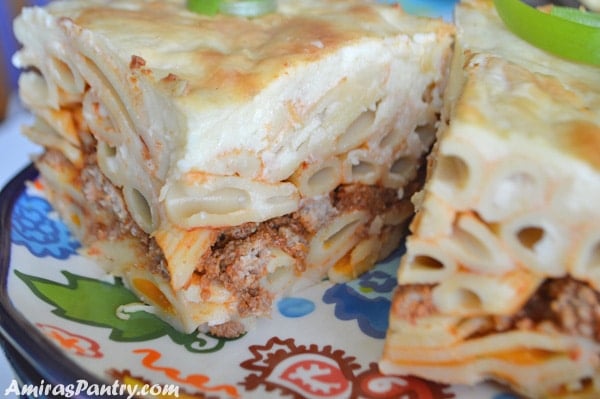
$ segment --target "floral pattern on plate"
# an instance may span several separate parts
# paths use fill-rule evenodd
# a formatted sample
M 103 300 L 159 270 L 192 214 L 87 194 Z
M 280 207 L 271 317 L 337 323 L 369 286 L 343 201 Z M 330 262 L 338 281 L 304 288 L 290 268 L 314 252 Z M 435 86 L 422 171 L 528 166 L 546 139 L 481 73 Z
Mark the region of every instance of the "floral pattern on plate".
M 32 254 L 38 257 L 50 256 L 59 259 L 66 259 L 75 254 L 80 245 L 76 240 L 72 238 L 65 224 L 55 217 L 51 217 L 52 207 L 45 198 L 24 193 L 17 201 L 13 209 L 12 222 L 12 241 L 14 244 L 26 246 Z

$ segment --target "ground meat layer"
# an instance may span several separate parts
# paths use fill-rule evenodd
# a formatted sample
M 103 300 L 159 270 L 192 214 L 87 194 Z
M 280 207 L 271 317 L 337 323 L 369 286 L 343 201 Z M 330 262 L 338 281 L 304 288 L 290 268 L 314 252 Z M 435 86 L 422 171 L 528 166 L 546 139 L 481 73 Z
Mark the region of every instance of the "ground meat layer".
M 548 279 L 539 287 L 535 294 L 516 315 L 507 319 L 499 319 L 495 326 L 495 330 L 518 329 L 531 329 L 552 328 L 561 333 L 585 337 L 600 342 L 600 294 L 587 284 L 569 277 L 554 279 Z
M 285 252 L 296 260 L 296 272 L 302 272 L 305 268 L 304 260 L 307 254 L 310 238 L 324 224 L 334 216 L 340 213 L 359 209 L 369 211 L 373 217 L 396 206 L 400 206 L 400 201 L 395 190 L 380 187 L 355 184 L 337 187 L 328 197 L 305 201 L 299 210 L 291 214 L 271 219 L 261 223 L 250 223 L 223 229 L 215 243 L 198 264 L 197 273 L 207 282 L 217 280 L 229 290 L 236 293 L 239 299 L 238 312 L 242 317 L 269 313 L 272 305 L 272 295 L 259 283 L 265 275 L 271 248 L 277 248 Z M 360 233 L 366 235 L 368 226 Z

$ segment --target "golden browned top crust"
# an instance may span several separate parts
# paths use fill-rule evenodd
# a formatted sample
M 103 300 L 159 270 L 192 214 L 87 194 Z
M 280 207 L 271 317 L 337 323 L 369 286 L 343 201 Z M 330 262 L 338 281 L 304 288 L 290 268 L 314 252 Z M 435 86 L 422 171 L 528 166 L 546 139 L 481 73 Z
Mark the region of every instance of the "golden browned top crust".
M 381 38 L 399 33 L 410 34 L 436 29 L 447 30 L 448 26 L 436 21 L 415 18 L 405 15 L 399 7 L 391 7 L 363 1 L 342 1 L 316 2 L 280 1 L 279 11 L 257 18 L 243 18 L 222 14 L 207 16 L 187 11 L 184 1 L 159 1 L 129 0 L 127 4 L 97 0 L 93 1 L 75 1 L 50 7 L 50 11 L 71 20 L 81 27 L 110 38 L 111 44 L 126 61 L 133 56 L 142 61 L 142 66 L 155 72 L 170 71 L 190 84 L 188 90 L 217 91 L 221 94 L 225 91 L 244 100 L 254 95 L 269 82 L 299 64 L 315 61 L 348 44 L 369 38 Z

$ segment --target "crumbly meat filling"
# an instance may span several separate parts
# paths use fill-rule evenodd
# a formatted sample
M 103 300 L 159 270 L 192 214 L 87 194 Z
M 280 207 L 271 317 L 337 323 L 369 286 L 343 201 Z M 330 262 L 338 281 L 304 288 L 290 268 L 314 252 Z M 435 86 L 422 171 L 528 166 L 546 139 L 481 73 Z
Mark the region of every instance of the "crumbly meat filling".
M 569 277 L 546 279 L 526 303 L 516 314 L 509 316 L 487 316 L 485 321 L 478 330 L 472 333 L 468 338 L 474 338 L 496 333 L 514 330 L 541 330 L 584 337 L 600 342 L 600 294 L 586 283 Z M 394 300 L 394 313 L 408 321 L 414 321 L 421 317 L 425 317 L 438 313 L 432 298 L 432 292 L 434 285 L 405 285 L 398 288 Z
M 305 201 L 299 210 L 291 214 L 271 219 L 261 223 L 248 223 L 223 229 L 215 243 L 198 264 L 197 271 L 202 277 L 201 281 L 209 282 L 217 280 L 229 290 L 235 292 L 240 300 L 238 311 L 241 317 L 252 315 L 269 313 L 272 302 L 272 295 L 259 284 L 267 272 L 266 266 L 270 258 L 270 248 L 277 248 L 287 253 L 296 260 L 296 269 L 299 273 L 305 269 L 304 260 L 306 256 L 311 235 L 332 217 L 342 212 L 358 209 L 370 211 L 374 216 L 401 203 L 395 190 L 372 186 L 354 184 L 337 187 L 329 196 Z
M 432 291 L 435 285 L 431 284 L 413 284 L 411 285 L 401 285 L 396 289 L 392 303 L 394 315 L 411 323 L 415 322 L 421 318 L 430 316 L 437 312 L 436 306 L 433 304 Z
M 586 283 L 569 277 L 550 279 L 546 280 L 520 311 L 511 318 L 498 318 L 491 332 L 515 329 L 550 329 L 562 333 L 584 337 L 600 343 L 600 294 Z

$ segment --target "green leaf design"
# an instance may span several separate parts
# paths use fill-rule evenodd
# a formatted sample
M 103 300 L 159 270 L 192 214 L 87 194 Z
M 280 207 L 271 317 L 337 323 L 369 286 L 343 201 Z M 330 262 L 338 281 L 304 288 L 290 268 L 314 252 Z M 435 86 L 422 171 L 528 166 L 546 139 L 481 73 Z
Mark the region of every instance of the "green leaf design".
M 118 277 L 112 283 L 75 274 L 65 271 L 61 271 L 67 280 L 66 284 L 31 275 L 15 270 L 15 274 L 24 282 L 37 297 L 55 307 L 53 313 L 66 319 L 85 324 L 112 329 L 109 339 L 120 342 L 131 342 L 151 340 L 167 335 L 176 343 L 185 346 L 188 351 L 198 353 L 207 353 L 216 351 L 222 348 L 227 340 L 197 333 L 185 334 L 173 328 L 167 323 L 151 313 L 141 311 L 130 313 L 130 318 L 126 320 L 117 317 L 117 310 L 119 306 L 139 301 L 136 295 L 126 288 Z

